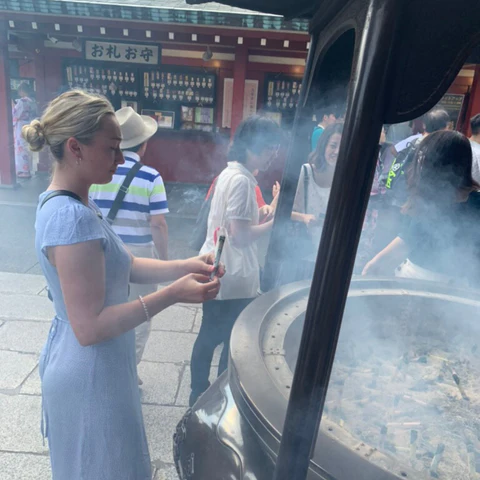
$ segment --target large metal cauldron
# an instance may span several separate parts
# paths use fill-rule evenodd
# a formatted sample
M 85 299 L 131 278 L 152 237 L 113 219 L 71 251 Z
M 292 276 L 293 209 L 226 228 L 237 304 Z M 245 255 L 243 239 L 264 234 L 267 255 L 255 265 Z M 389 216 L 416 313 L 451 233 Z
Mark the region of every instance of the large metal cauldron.
M 432 477 L 452 480 L 477 479 L 477 454 L 480 450 L 480 347 L 480 332 L 478 292 L 453 289 L 447 286 L 408 280 L 361 280 L 352 281 L 323 417 L 309 472 L 308 479 L 381 480 L 407 478 L 418 480 Z M 279 445 L 309 292 L 309 285 L 303 282 L 289 285 L 256 299 L 239 317 L 232 334 L 229 370 L 201 398 L 179 425 L 175 440 L 175 456 L 181 479 L 223 479 L 270 479 Z

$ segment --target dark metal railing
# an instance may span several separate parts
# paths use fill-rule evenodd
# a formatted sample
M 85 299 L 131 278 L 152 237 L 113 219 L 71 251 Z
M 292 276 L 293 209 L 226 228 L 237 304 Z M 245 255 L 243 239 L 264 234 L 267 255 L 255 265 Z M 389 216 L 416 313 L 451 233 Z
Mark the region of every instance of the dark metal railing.
M 364 217 L 367 206 L 377 158 L 378 146 L 386 100 L 388 62 L 395 34 L 401 0 L 370 0 L 363 32 L 357 32 L 358 53 L 351 83 L 350 102 L 328 208 L 316 264 L 297 363 L 274 476 L 274 480 L 304 480 L 307 475 L 310 456 L 316 440 L 335 354 L 343 314 Z

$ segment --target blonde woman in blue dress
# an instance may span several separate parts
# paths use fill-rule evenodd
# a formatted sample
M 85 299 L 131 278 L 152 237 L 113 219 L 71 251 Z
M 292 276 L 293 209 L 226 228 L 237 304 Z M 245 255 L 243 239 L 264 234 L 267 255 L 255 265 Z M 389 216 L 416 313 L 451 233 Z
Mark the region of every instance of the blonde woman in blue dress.
M 134 328 L 176 302 L 201 303 L 216 297 L 221 285 L 217 277 L 210 283 L 213 255 L 206 255 L 186 260 L 170 261 L 136 258 L 131 255 L 88 196 L 90 185 L 110 182 L 117 166 L 124 162 L 120 148 L 121 134 L 112 106 L 106 99 L 78 91 L 63 93 L 50 104 L 41 118 L 24 127 L 22 134 L 33 151 L 39 151 L 47 144 L 56 162 L 53 178 L 48 190 L 41 195 L 36 220 L 36 251 L 54 302 L 55 314 L 47 341 L 40 359 L 43 405 L 43 432 L 48 438 L 54 480 L 151 480 L 151 468 L 137 382 Z M 170 280 L 175 281 L 160 291 L 128 303 L 128 282 L 151 284 L 163 283 Z

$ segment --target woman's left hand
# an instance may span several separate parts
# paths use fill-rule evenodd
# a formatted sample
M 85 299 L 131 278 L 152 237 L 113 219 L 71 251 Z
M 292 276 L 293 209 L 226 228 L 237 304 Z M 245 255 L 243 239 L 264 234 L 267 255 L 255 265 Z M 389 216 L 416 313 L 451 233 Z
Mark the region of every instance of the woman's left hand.
M 211 253 L 202 255 L 185 260 L 186 274 L 193 273 L 200 274 L 208 276 L 213 272 L 214 268 L 213 266 L 215 258 L 215 254 L 213 252 Z M 216 277 L 221 278 L 225 275 L 225 269 L 224 264 L 220 263 Z

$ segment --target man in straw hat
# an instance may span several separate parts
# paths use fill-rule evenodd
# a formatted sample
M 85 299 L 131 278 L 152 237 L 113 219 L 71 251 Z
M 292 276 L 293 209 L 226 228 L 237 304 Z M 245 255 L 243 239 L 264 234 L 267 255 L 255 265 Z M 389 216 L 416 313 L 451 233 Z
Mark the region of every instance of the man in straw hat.
M 125 158 L 125 164 L 118 168 L 110 184 L 102 185 L 93 185 L 89 193 L 113 228 L 135 256 L 139 257 L 167 259 L 168 230 L 164 214 L 169 213 L 165 188 L 161 175 L 155 170 L 140 163 L 145 153 L 148 141 L 156 132 L 158 127 L 157 122 L 151 117 L 140 115 L 129 106 L 116 111 L 116 116 L 120 125 L 123 139 L 120 146 Z M 136 346 L 137 364 L 140 363 L 150 331 L 151 322 L 145 322 L 136 329 Z M 157 285 L 144 285 L 130 284 L 130 300 L 137 299 L 139 295 L 144 296 L 157 290 Z

